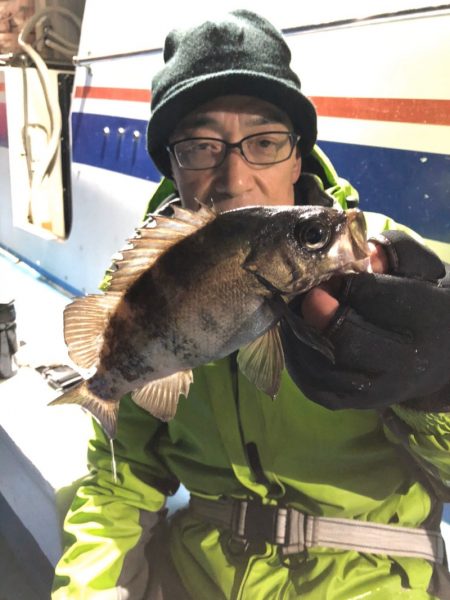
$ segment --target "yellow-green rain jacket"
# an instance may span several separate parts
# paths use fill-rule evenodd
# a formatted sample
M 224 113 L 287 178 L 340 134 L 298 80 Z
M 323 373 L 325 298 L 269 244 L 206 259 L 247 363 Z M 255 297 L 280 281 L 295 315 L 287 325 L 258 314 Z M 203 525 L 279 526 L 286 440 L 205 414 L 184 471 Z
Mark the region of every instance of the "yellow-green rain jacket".
M 328 410 L 306 399 L 284 371 L 281 388 L 275 401 L 256 389 L 238 371 L 231 357 L 196 369 L 188 399 L 181 397 L 176 417 L 168 423 L 158 421 L 126 397 L 121 403 L 116 448 L 118 482 L 114 484 L 109 443 L 97 425 L 88 452 L 90 474 L 79 488 L 65 520 L 65 552 L 56 569 L 53 600 L 78 599 L 141 599 L 148 582 L 148 562 L 156 561 L 157 549 L 148 558 L 143 551 L 167 496 L 175 494 L 180 481 L 191 494 L 213 499 L 223 496 L 238 498 L 261 498 L 263 503 L 282 504 L 316 515 L 374 521 L 412 527 L 436 527 L 440 520 L 440 502 L 450 481 L 450 414 L 425 414 L 394 405 L 390 430 L 374 410 Z M 166 537 L 169 541 L 171 558 L 190 597 L 195 600 L 237 599 L 254 600 L 373 600 L 450 598 L 450 587 L 436 595 L 439 573 L 424 559 L 392 557 L 319 547 L 310 550 L 301 560 L 282 563 L 276 547 L 266 543 L 255 556 L 231 552 L 225 533 L 183 511 L 172 518 Z M 329 190 L 345 208 L 347 196 L 357 194 L 346 181 L 339 179 L 324 155 L 316 148 L 314 156 L 324 171 Z M 387 218 L 368 213 L 369 235 L 398 226 Z M 250 447 L 257 447 L 259 465 L 251 458 Z M 441 575 L 446 579 L 447 568 L 441 567 Z

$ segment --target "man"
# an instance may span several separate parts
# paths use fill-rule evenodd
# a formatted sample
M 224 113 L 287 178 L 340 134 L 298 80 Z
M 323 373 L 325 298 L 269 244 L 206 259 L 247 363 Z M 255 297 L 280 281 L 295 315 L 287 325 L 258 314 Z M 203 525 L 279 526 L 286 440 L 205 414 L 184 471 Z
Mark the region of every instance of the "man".
M 450 597 L 449 579 L 438 529 L 450 474 L 449 359 L 449 282 L 442 262 L 385 218 L 383 237 L 373 244 L 373 267 L 380 275 L 365 274 L 346 278 L 342 286 L 311 290 L 295 309 L 333 341 L 336 351 L 336 364 L 303 345 L 283 322 L 282 333 L 288 368 L 275 401 L 257 390 L 238 372 L 235 355 L 196 370 L 188 399 L 181 398 L 176 417 L 165 425 L 124 398 L 121 403 L 116 444 L 118 482 L 113 481 L 109 446 L 99 427 L 88 451 L 92 474 L 79 489 L 66 519 L 67 549 L 57 568 L 54 598 L 177 598 L 210 599 L 227 598 L 333 600 L 405 598 L 418 600 Z M 162 173 L 171 179 L 184 207 L 195 208 L 197 201 L 212 202 L 218 211 L 255 204 L 331 203 L 330 197 L 320 188 L 323 182 L 344 205 L 349 186 L 337 179 L 329 163 L 315 146 L 316 114 L 289 65 L 291 55 L 281 35 L 267 21 L 248 11 L 235 11 L 219 21 L 208 21 L 185 32 L 171 32 L 164 47 L 165 67 L 154 77 L 152 111 L 148 134 L 149 152 Z M 191 493 L 191 506 L 166 522 L 163 511 L 165 497 L 174 493 L 181 481 Z M 261 157 L 260 147 L 272 147 L 271 160 Z M 380 234 L 378 217 L 374 232 Z

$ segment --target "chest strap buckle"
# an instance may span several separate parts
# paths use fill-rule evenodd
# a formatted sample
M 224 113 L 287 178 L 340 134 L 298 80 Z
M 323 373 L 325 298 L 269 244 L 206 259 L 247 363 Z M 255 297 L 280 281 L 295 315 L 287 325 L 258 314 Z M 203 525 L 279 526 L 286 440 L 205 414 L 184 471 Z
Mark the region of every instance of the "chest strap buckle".
M 257 542 L 268 542 L 272 544 L 282 545 L 286 544 L 288 532 L 287 524 L 288 520 L 288 509 L 269 505 L 264 505 L 260 502 L 243 500 L 245 501 L 234 501 L 232 525 L 231 526 L 232 533 L 237 537 L 246 540 Z

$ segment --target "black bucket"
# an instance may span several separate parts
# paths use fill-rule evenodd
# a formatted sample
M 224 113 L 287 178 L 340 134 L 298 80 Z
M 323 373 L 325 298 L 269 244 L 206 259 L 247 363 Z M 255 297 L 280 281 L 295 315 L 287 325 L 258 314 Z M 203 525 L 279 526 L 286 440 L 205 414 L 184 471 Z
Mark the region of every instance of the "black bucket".
M 0 379 L 5 379 L 14 375 L 16 371 L 15 366 L 14 356 L 18 350 L 18 346 L 16 334 L 16 315 L 14 305 L 14 300 L 7 303 L 0 303 Z

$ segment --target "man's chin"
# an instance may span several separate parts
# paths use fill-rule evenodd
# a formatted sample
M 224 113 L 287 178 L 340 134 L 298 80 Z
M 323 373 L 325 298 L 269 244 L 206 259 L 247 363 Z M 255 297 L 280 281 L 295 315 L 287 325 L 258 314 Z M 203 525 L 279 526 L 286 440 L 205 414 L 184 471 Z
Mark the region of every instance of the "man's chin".
M 263 202 L 229 199 L 231 200 L 217 200 L 209 199 L 207 200 L 196 200 L 187 202 L 183 202 L 183 206 L 188 209 L 196 211 L 202 206 L 206 206 L 213 209 L 215 212 L 220 213 L 226 212 L 234 209 L 263 204 Z
M 268 204 L 264 200 L 260 200 L 253 198 L 239 198 L 235 199 L 218 200 L 213 201 L 213 205 L 216 212 L 220 213 L 240 208 L 246 208 L 244 207 L 263 205 Z
M 271 202 L 270 199 L 264 198 L 259 198 L 252 196 L 242 196 L 244 197 L 220 198 L 197 199 L 187 202 L 183 202 L 183 205 L 190 210 L 197 210 L 201 205 L 213 208 L 217 213 L 221 213 L 240 208 L 243 208 L 253 206 L 271 206 L 280 205 L 283 203 L 277 202 Z M 284 202 L 283 205 L 292 205 L 294 204 L 293 200 Z

